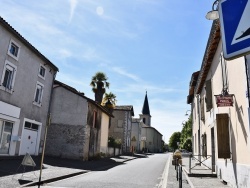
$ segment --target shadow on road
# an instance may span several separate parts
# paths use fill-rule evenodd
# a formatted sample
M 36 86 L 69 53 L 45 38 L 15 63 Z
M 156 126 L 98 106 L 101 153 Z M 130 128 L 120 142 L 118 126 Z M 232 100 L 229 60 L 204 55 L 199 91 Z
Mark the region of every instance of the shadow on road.
M 98 171 L 107 170 L 114 167 L 126 163 L 113 160 L 110 158 L 102 158 L 98 160 L 86 161 L 67 159 L 60 158 L 56 157 L 45 156 L 43 169 L 50 168 L 50 166 L 55 167 L 70 168 L 83 170 Z M 25 166 L 21 165 L 23 158 L 23 156 L 16 156 L 18 157 L 6 158 L 0 158 L 0 177 L 11 175 L 20 174 L 20 173 L 29 172 L 33 171 L 40 170 L 41 156 L 32 156 L 32 158 L 36 164 L 36 166 L 35 167 Z

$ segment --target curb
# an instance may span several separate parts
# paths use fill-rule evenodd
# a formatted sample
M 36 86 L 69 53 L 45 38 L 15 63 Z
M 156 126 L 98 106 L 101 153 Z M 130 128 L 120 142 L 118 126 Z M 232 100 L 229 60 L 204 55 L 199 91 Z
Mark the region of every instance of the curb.
M 193 184 L 188 175 L 187 170 L 184 166 L 183 169 L 183 170 L 189 185 L 192 187 L 190 188 L 195 188 Z
M 168 181 L 169 167 L 171 156 L 170 154 L 168 160 L 166 163 L 165 168 L 164 166 L 164 171 L 162 177 L 163 175 L 163 179 L 160 183 L 158 187 L 158 188 L 162 187 L 160 188 L 166 188 L 167 186 Z
M 57 181 L 68 178 L 79 175 L 90 172 L 91 171 L 80 171 L 82 172 L 78 172 L 65 175 L 57 177 L 44 180 L 40 182 L 40 186 L 41 185 L 43 185 L 45 183 L 50 183 L 56 181 Z M 20 188 L 27 187 L 37 185 L 39 184 L 39 182 L 37 181 L 35 182 L 33 182 L 25 184 L 19 187 L 22 187 Z

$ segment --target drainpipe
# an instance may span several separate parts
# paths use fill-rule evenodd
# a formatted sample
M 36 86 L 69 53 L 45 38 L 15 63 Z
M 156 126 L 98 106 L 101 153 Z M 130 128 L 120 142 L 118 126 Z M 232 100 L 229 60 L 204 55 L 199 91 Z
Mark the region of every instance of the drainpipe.
M 248 107 L 250 107 L 249 93 L 249 81 L 248 68 L 247 60 L 246 56 L 244 56 L 245 64 L 246 75 L 247 85 L 247 93 L 248 103 Z
M 247 91 L 248 105 L 248 122 L 250 126 L 250 107 L 249 109 L 250 105 L 250 99 L 249 98 L 250 96 L 249 91 L 250 93 L 249 86 L 249 71 L 248 66 L 249 68 L 248 64 L 246 55 L 245 57 L 244 55 L 245 65 L 246 74 L 247 86 Z
M 201 160 L 201 151 L 200 142 L 201 144 L 200 137 L 200 131 L 201 133 L 200 128 L 200 123 L 201 125 L 200 120 L 200 95 L 198 94 L 195 96 L 197 97 L 197 101 L 198 115 L 198 127 L 199 125 L 198 132 L 198 158 L 200 162 Z
M 47 135 L 47 131 L 49 124 L 50 126 L 51 120 L 51 103 L 53 91 L 53 86 L 56 76 L 57 72 L 57 70 L 53 76 L 53 80 L 52 82 L 50 95 L 49 102 L 48 111 L 46 124 L 44 136 L 44 140 L 42 152 L 41 161 L 40 168 L 40 172 L 38 186 L 40 188 L 42 174 L 42 170 L 44 157 L 45 149 Z

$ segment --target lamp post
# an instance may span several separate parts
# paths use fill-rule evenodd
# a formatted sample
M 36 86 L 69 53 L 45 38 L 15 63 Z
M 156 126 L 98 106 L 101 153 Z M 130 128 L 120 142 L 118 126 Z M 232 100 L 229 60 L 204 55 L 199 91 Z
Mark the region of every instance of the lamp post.
M 219 4 L 219 0 L 217 0 L 213 3 L 212 7 L 212 11 L 209 11 L 206 15 L 206 19 L 211 20 L 215 20 L 219 18 L 218 7 L 217 5 Z M 217 6 L 215 9 L 215 4 Z
M 185 116 L 186 116 L 190 115 L 187 113 L 188 111 L 191 112 L 191 110 L 187 110 L 185 114 Z

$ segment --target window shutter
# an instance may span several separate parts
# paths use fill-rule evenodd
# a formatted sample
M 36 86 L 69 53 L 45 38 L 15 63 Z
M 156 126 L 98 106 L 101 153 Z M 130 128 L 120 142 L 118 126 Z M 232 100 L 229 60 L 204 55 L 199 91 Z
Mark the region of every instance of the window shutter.
M 217 145 L 218 151 L 218 158 L 230 158 L 230 150 L 229 127 L 229 119 L 228 114 L 216 114 L 217 130 L 217 141 L 218 147 Z
M 200 104 L 201 110 L 201 120 L 204 121 L 205 119 L 204 106 L 204 97 L 202 97 L 201 102 L 201 106 Z
M 211 110 L 213 108 L 212 101 L 212 89 L 211 80 L 212 79 L 206 81 L 206 110 L 207 112 Z

